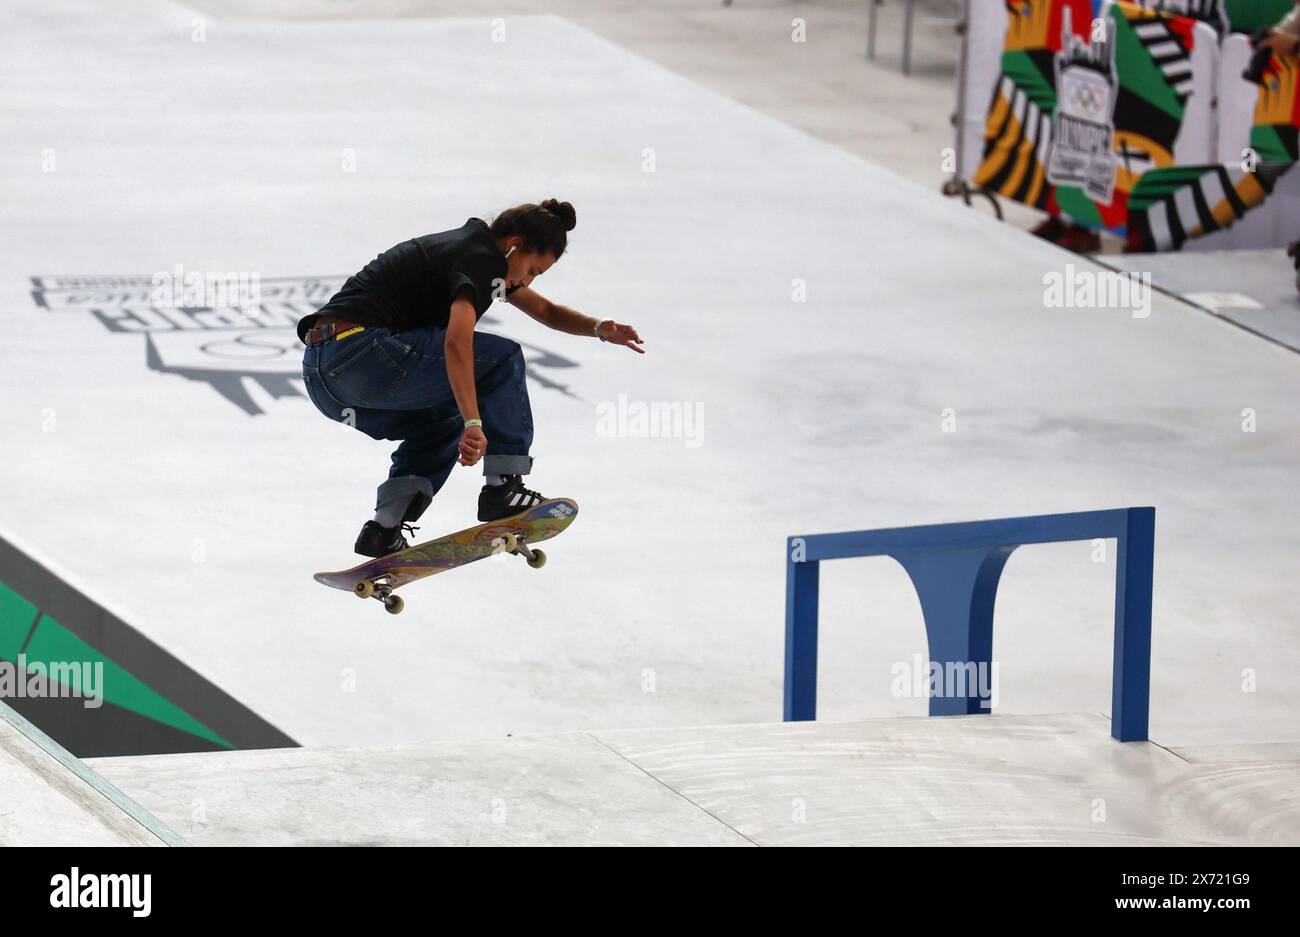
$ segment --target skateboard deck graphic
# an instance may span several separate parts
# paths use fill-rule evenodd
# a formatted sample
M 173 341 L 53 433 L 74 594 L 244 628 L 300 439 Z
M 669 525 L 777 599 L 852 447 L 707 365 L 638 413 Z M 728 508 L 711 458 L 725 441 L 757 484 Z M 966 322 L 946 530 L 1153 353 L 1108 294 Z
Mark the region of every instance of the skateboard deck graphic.
M 389 612 L 395 614 L 401 611 L 404 603 L 393 591 L 413 581 L 450 570 L 501 552 L 522 555 L 533 568 L 540 568 L 545 561 L 545 554 L 532 545 L 559 535 L 573 520 L 579 510 L 576 502 L 565 497 L 547 500 L 520 514 L 475 526 L 416 545 L 399 552 L 367 561 L 347 570 L 315 573 L 313 578 L 326 586 L 352 592 L 360 598 L 374 597 L 382 601 Z

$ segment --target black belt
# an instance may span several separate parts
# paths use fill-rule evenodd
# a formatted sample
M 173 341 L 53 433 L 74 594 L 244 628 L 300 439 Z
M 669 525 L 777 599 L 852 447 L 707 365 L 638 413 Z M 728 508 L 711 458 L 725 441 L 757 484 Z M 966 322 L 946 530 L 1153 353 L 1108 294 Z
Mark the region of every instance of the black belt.
M 305 342 L 308 347 L 313 347 L 331 339 L 342 338 L 366 328 L 361 324 L 329 316 L 323 316 L 316 320 L 312 328 L 306 333 Z

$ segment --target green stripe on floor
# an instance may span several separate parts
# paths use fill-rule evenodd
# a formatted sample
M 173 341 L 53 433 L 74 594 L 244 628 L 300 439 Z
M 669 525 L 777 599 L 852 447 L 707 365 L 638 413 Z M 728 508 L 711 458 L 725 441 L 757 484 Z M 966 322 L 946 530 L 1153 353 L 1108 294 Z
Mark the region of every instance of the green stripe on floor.
M 37 607 L 7 585 L 0 583 L 0 657 L 15 661 L 37 616 Z
M 103 663 L 102 685 L 94 688 L 110 703 L 228 749 L 234 749 L 233 745 L 148 686 L 48 615 L 43 615 L 25 652 L 28 668 L 39 662 L 49 668 L 71 663 Z

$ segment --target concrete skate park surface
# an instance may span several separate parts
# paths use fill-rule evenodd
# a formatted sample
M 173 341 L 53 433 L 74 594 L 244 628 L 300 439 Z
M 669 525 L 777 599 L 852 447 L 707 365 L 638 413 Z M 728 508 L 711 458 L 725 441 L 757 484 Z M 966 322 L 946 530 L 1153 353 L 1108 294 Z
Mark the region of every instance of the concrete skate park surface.
M 86 767 L 19 714 L 0 702 L 0 789 L 3 793 L 3 805 L 0 809 L 0 846 L 117 846 L 156 846 L 181 844 L 181 838 L 107 781 Z
M 196 845 L 1087 845 L 1280 844 L 1300 841 L 1300 747 L 1172 752 L 1152 743 L 1116 743 L 1104 715 L 1087 714 L 1044 717 L 975 716 L 574 733 L 484 741 L 439 742 L 383 749 L 269 750 L 93 760 L 90 764 Z
M 397 765 L 396 747 L 433 766 L 441 753 L 462 760 L 447 792 L 473 807 L 524 770 L 521 746 L 563 779 L 566 745 L 589 749 L 593 765 L 645 788 L 649 812 L 725 808 L 726 791 L 675 796 L 658 781 L 659 729 L 709 747 L 730 732 L 817 741 L 819 728 L 689 729 L 769 722 L 780 714 L 785 545 L 787 535 L 1153 504 L 1157 510 L 1151 736 L 1172 750 L 1294 744 L 1300 665 L 1294 589 L 1300 552 L 1300 363 L 1296 355 L 1163 295 L 1143 320 L 1124 310 L 1045 309 L 1042 276 L 1079 260 L 692 83 L 556 17 L 509 17 L 507 43 L 494 43 L 488 18 L 328 23 L 209 21 L 205 43 L 192 42 L 193 11 L 165 4 L 75 5 L 76 15 L 21 1 L 0 11 L 0 109 L 12 131 L 0 143 L 4 200 L 16 225 L 0 258 L 0 299 L 7 323 L 0 431 L 8 452 L 0 534 L 35 551 L 87 596 L 310 751 L 238 752 L 172 756 L 103 766 L 145 804 L 175 818 L 186 764 L 210 801 L 228 803 L 242 770 L 267 791 L 275 764 L 331 788 L 329 758 Z M 647 341 L 647 356 L 555 333 L 499 306 L 485 327 L 523 342 L 532 367 L 538 489 L 578 500 L 583 512 L 540 570 L 489 561 L 411 587 L 401 617 L 312 583 L 310 572 L 341 567 L 387 468 L 389 447 L 322 418 L 302 393 L 290 330 L 213 330 L 222 348 L 180 326 L 143 333 L 113 329 L 132 299 L 36 303 L 31 278 L 194 269 L 340 279 L 397 241 L 549 195 L 573 201 L 580 215 L 568 255 L 535 284 L 541 293 L 591 314 L 635 323 Z M 1115 556 L 1082 542 L 1017 550 L 1002 579 L 994 629 L 1003 716 L 1108 711 Z M 887 560 L 830 562 L 822 572 L 820 716 L 835 723 L 925 713 L 925 697 L 892 695 L 893 665 L 925 650 L 920 608 L 903 571 Z M 1150 807 L 1194 803 L 1191 841 L 1267 840 L 1227 794 L 1226 814 L 1176 783 L 1239 771 L 1179 760 L 1158 746 L 1114 747 L 1104 728 L 1059 744 L 1116 750 L 1113 780 L 1150 768 Z M 421 524 L 429 537 L 470 524 L 479 475 L 458 469 Z M 601 416 L 656 402 L 694 407 L 698 432 L 650 436 Z M 766 817 L 684 827 L 671 836 L 797 840 L 798 828 Z M 253 837 L 254 820 L 231 810 L 186 837 Z M 1117 835 L 1063 810 L 1044 836 Z M 331 839 L 275 817 L 274 805 L 251 803 L 275 837 Z M 1164 841 L 1182 834 L 1136 812 L 1122 835 Z M 280 340 L 281 370 L 215 364 L 270 347 Z M 566 802 L 536 828 L 558 842 L 576 834 Z M 921 720 L 898 732 L 946 733 L 979 720 Z M 461 820 L 463 838 L 533 834 Z M 934 788 L 898 786 L 920 818 Z M 1013 763 L 1049 776 L 1053 762 L 1020 754 Z M 773 758 L 796 760 L 797 744 L 773 741 Z M 500 770 L 477 782 L 471 767 L 480 756 Z M 614 816 L 610 839 L 638 833 Z M 56 156 L 57 172 L 41 172 L 43 147 Z M 1240 771 L 1276 778 L 1267 760 Z M 411 838 L 440 836 L 432 819 Z M 644 727 L 633 738 L 603 728 Z
M 1268 250 L 1199 251 L 1192 253 L 1122 255 L 1106 258 L 1107 265 L 1134 273 L 1150 275 L 1155 285 L 1293 351 L 1300 352 L 1300 297 L 1297 293 L 1297 272 L 1293 262 L 1281 247 Z

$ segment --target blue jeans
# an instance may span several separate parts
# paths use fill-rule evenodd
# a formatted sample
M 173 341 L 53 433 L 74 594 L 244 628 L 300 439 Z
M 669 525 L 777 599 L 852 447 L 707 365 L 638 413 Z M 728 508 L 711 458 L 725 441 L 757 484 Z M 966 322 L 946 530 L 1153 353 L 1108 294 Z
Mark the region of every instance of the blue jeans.
M 417 519 L 446 480 L 456 463 L 463 422 L 446 373 L 444 328 L 430 327 L 398 333 L 384 328 L 370 327 L 338 341 L 333 339 L 304 351 L 303 372 L 308 395 L 318 410 L 334 421 L 345 422 L 374 439 L 402 440 L 393 455 L 388 480 L 379 487 L 375 520 L 388 527 Z M 483 460 L 484 474 L 527 474 L 530 470 L 533 427 L 522 349 L 513 340 L 477 331 L 473 337 L 475 385 L 488 450 Z

